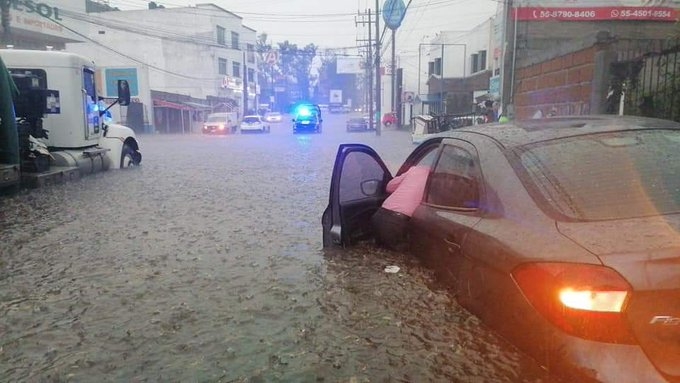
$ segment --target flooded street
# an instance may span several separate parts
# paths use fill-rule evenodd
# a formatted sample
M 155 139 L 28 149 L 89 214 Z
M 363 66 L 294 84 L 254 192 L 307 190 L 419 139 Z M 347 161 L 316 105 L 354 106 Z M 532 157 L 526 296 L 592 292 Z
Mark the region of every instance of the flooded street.
M 328 200 L 330 177 L 337 146 L 345 142 L 364 142 L 376 149 L 393 172 L 413 148 L 409 134 L 388 129 L 379 138 L 373 133 L 345 133 L 345 116 L 329 116 L 321 135 L 293 135 L 288 123 L 273 125 L 270 134 L 218 136 L 186 135 L 140 136 L 144 159 L 141 168 L 93 175 L 69 184 L 0 198 L 0 381 L 53 382 L 550 382 L 542 369 L 490 332 L 460 306 L 413 257 L 363 245 L 347 250 L 323 251 L 320 218 Z M 400 266 L 397 274 L 384 273 L 385 266 Z

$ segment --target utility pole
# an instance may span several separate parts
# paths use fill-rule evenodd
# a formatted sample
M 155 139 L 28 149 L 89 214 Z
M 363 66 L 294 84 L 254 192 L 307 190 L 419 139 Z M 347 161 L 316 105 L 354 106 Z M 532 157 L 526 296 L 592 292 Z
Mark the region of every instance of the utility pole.
M 381 136 L 381 119 L 382 115 L 381 110 L 381 77 L 380 68 L 381 62 L 380 55 L 380 24 L 379 20 L 380 16 L 379 0 L 376 0 L 375 3 L 376 8 L 375 17 L 375 24 L 376 42 L 375 51 L 376 55 L 375 60 L 376 86 L 376 101 L 377 115 L 378 121 L 376 121 L 376 136 Z
M 391 75 L 391 108 L 390 112 L 396 112 L 396 86 L 397 88 L 396 77 L 396 29 L 392 29 L 392 37 L 391 46 L 392 50 L 391 67 L 392 68 Z
M 243 92 L 243 116 L 248 115 L 248 78 L 246 58 L 246 50 L 248 49 L 243 49 L 243 72 L 242 76 Z
M 356 24 L 368 24 L 368 40 L 360 40 L 367 42 L 368 54 L 367 62 L 368 84 L 368 97 L 369 119 L 369 127 L 374 126 L 374 121 L 376 124 L 376 134 L 379 135 L 379 121 L 375 121 L 374 109 L 373 104 L 373 75 L 371 63 L 373 54 L 372 49 L 372 30 L 371 30 L 373 21 L 371 16 L 371 10 L 367 9 L 367 14 L 360 14 L 357 16 L 362 17 L 367 16 L 367 19 L 363 19 L 360 21 L 356 21 Z

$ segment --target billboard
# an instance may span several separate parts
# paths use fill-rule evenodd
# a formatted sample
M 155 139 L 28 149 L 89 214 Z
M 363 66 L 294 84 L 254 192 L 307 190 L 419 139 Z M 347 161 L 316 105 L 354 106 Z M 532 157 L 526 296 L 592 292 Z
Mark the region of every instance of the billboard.
M 566 2 L 562 0 L 520 0 L 515 3 L 515 17 L 521 21 L 545 21 L 550 20 L 573 21 L 593 21 L 612 20 L 661 21 L 675 22 L 680 18 L 680 0 L 573 0 Z
M 104 68 L 104 74 L 106 87 L 105 96 L 108 97 L 116 97 L 117 93 L 117 80 L 127 80 L 130 88 L 130 95 L 133 97 L 139 97 L 139 84 L 137 72 L 137 68 Z
M 353 57 L 339 56 L 335 59 L 337 60 L 336 71 L 337 74 L 361 74 L 363 71 L 362 65 L 362 61 L 360 57 Z

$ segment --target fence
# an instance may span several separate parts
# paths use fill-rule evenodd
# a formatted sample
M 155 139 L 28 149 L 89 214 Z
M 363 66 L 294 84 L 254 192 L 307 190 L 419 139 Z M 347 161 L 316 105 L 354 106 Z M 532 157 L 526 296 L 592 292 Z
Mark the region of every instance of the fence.
M 616 56 L 610 67 L 610 74 L 609 89 L 606 105 L 606 112 L 613 114 L 619 113 L 623 95 L 623 113 L 627 115 L 635 115 L 680 121 L 680 39 L 670 40 L 634 40 L 619 40 L 612 45 L 611 50 Z

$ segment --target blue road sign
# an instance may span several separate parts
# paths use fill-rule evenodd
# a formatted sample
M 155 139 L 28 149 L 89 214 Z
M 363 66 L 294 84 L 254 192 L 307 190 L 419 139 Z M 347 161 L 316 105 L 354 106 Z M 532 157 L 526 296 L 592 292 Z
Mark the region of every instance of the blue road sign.
M 404 18 L 406 10 L 406 7 L 403 0 L 386 0 L 383 6 L 382 12 L 383 14 L 383 19 L 387 27 L 393 30 L 398 29 L 402 22 Z

